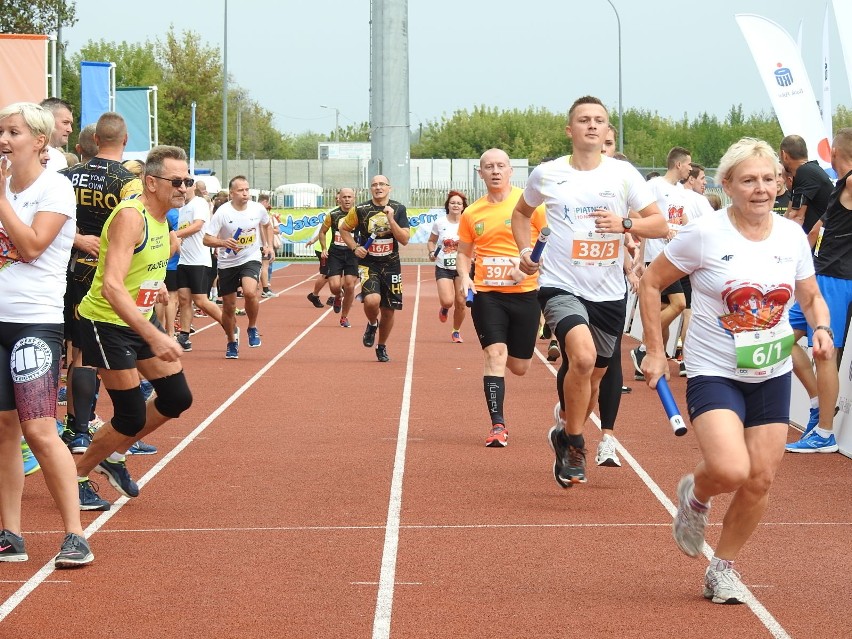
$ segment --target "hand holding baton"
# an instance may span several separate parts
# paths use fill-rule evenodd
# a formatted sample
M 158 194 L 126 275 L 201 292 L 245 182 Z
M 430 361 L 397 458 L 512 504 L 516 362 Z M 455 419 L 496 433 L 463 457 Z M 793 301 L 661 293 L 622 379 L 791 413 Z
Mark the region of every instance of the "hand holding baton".
M 237 228 L 233 236 L 233 239 L 236 240 L 238 239 L 242 232 L 242 228 Z M 230 254 L 233 250 L 229 248 L 225 250 L 226 254 Z
M 539 262 L 551 231 L 548 227 L 542 228 L 534 246 L 529 255 L 531 261 L 535 263 Z M 518 265 L 513 272 L 513 278 L 516 283 L 519 283 L 524 280 L 527 276 Z
M 551 232 L 550 227 L 543 227 L 540 232 L 539 236 L 530 255 L 530 260 L 536 263 L 540 261 L 541 256 Z
M 657 380 L 656 389 L 664 409 L 668 417 L 675 435 L 679 437 L 687 434 L 687 428 L 673 397 L 664 375 Z

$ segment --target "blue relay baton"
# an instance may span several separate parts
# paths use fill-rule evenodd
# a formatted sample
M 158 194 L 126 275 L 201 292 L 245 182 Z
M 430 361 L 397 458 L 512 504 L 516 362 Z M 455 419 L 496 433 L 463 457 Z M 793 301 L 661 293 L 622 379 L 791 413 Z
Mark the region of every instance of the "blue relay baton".
M 242 228 L 237 228 L 233 236 L 233 240 L 237 240 L 242 232 Z M 229 248 L 225 250 L 226 254 L 230 254 L 233 250 Z
M 474 293 L 472 289 L 468 289 L 466 297 L 466 307 L 471 308 L 474 300 Z
M 551 231 L 548 227 L 541 228 L 541 230 L 538 238 L 530 255 L 531 262 L 539 263 L 541 255 L 544 249 Z
M 375 239 L 376 239 L 376 235 L 375 234 L 371 234 L 367 239 L 363 245 L 364 250 L 369 250 L 369 248 L 372 244 Z
M 666 379 L 664 376 L 659 378 L 656 385 L 656 389 L 664 409 L 668 417 L 675 435 L 679 437 L 687 434 L 687 427 L 682 417 L 673 397 Z

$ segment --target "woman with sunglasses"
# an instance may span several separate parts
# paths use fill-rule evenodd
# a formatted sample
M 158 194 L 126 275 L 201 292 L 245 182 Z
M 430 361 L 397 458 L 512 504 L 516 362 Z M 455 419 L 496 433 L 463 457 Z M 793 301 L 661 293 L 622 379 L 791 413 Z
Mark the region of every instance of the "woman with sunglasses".
M 0 110 L 0 248 L 0 362 L 0 430 L 0 561 L 19 562 L 29 559 L 21 533 L 21 502 L 24 480 L 20 444 L 22 432 L 41 465 L 48 488 L 62 518 L 66 535 L 54 563 L 57 568 L 71 568 L 91 563 L 95 559 L 85 539 L 80 521 L 76 473 L 72 454 L 56 434 L 56 411 L 63 328 L 63 301 L 68 263 L 75 230 L 76 205 L 73 188 L 66 178 L 43 167 L 39 158 L 55 126 L 52 113 L 33 103 L 15 103 Z

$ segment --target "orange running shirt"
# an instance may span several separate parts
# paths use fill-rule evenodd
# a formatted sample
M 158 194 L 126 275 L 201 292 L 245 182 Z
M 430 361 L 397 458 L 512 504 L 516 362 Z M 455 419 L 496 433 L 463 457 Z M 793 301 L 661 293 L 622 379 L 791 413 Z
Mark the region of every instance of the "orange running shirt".
M 500 203 L 490 203 L 485 195 L 473 203 L 462 214 L 458 231 L 460 241 L 473 244 L 475 256 L 475 271 L 474 284 L 478 292 L 493 291 L 504 293 L 516 293 L 536 290 L 538 285 L 538 274 L 527 276 L 520 283 L 515 283 L 511 276 L 518 262 L 519 250 L 513 236 L 511 226 L 512 213 L 523 190 L 514 186 L 509 196 Z M 533 244 L 538 237 L 540 231 L 546 224 L 544 205 L 536 208 L 531 218 L 531 236 Z

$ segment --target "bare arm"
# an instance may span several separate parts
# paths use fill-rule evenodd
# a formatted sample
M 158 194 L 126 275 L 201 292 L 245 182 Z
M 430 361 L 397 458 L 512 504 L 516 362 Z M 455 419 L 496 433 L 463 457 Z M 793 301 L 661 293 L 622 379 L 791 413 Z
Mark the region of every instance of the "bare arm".
M 668 368 L 661 326 L 661 291 L 674 282 L 687 274 L 676 268 L 664 254 L 660 254 L 645 271 L 639 283 L 639 306 L 643 330 L 643 340 L 646 346 L 647 352 L 642 364 L 642 368 L 649 386 L 655 389 L 657 380 L 668 373 Z
M 513 210 L 511 221 L 512 231 L 517 247 L 530 247 L 531 239 L 530 220 L 536 208 L 526 203 L 522 194 Z M 535 273 L 538 269 L 538 264 L 530 259 L 530 255 L 531 251 L 521 248 L 520 262 L 519 267 L 522 272 L 528 275 Z
M 428 256 L 431 262 L 436 260 L 435 251 L 437 247 L 436 242 L 438 238 L 438 235 L 434 233 L 431 233 L 427 241 Z
M 407 245 L 410 239 L 410 233 L 408 228 L 400 226 L 395 219 L 395 212 L 390 206 L 386 206 L 384 210 L 387 216 L 391 232 L 393 236 L 399 244 L 404 246 Z

